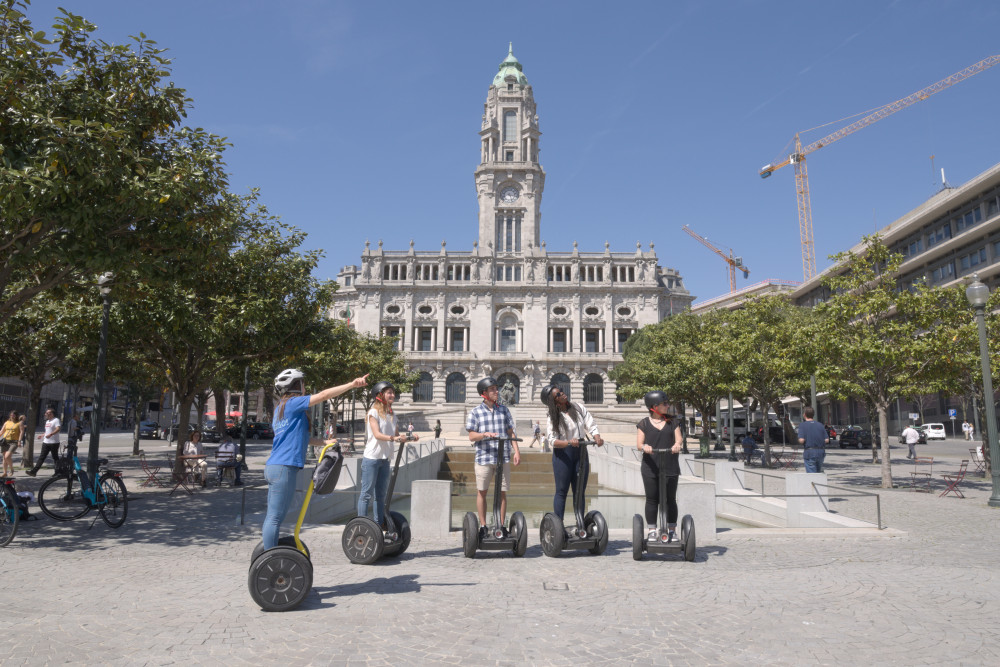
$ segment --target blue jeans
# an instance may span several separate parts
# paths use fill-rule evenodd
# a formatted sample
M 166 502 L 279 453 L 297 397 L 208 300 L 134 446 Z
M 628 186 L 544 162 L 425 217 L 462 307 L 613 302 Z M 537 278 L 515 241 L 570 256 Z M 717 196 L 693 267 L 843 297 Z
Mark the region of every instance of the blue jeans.
M 382 526 L 384 519 L 385 503 L 390 475 L 390 467 L 388 459 L 372 459 L 364 458 L 362 462 L 361 481 L 361 491 L 358 503 L 358 516 L 368 516 L 369 505 L 373 505 L 375 522 Z
M 301 469 L 295 466 L 277 465 L 265 465 L 265 478 L 269 485 L 268 492 L 267 509 L 262 528 L 262 537 L 264 548 L 269 549 L 277 546 L 281 525 L 290 507 L 295 495 L 297 474 Z
M 575 496 L 577 489 L 577 478 L 580 459 L 580 447 L 567 446 L 563 448 L 553 448 L 553 457 L 552 462 L 555 481 L 555 493 L 553 501 L 553 511 L 561 520 L 564 516 L 568 491 L 572 487 Z M 582 488 L 586 489 L 587 480 L 585 475 Z
M 804 449 L 803 456 L 803 460 L 805 467 L 807 473 L 819 473 L 823 472 L 823 462 L 825 458 L 825 449 L 812 448 Z

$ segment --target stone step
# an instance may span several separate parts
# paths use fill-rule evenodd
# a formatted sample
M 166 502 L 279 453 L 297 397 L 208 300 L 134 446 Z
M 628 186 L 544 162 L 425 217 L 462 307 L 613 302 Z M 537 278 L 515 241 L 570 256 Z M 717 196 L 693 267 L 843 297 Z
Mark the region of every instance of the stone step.
M 538 451 L 521 451 L 521 463 L 511 470 L 511 483 L 512 491 L 529 487 L 536 490 L 540 488 L 551 488 L 554 483 L 552 468 L 552 454 Z M 446 452 L 437 476 L 439 480 L 452 481 L 456 486 L 463 487 L 467 490 L 475 487 L 475 473 L 474 468 L 475 450 L 471 448 L 449 448 Z M 599 485 L 598 475 L 592 471 L 587 485 Z

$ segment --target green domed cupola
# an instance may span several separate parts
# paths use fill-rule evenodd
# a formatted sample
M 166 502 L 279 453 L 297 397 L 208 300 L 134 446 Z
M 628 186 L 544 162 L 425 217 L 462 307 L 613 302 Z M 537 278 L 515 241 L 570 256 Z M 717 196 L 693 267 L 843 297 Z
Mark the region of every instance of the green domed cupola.
M 528 85 L 527 80 L 522 70 L 522 66 L 512 52 L 512 43 L 510 43 L 508 55 L 500 64 L 498 73 L 495 76 L 492 85 L 500 87 L 505 85 L 507 76 L 511 76 L 515 77 L 517 83 L 521 85 Z

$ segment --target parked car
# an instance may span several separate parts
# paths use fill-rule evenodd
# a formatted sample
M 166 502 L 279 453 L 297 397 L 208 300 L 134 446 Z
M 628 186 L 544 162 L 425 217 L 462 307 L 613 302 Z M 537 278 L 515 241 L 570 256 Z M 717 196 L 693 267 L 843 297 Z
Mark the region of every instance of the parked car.
M 780 444 L 786 442 L 785 432 L 782 426 L 776 424 L 772 424 L 768 426 L 769 439 L 772 444 Z M 763 426 L 759 426 L 754 432 L 754 438 L 756 442 L 763 443 L 764 441 Z M 788 441 L 788 444 L 798 444 L 790 441 Z
M 152 421 L 141 421 L 139 428 L 139 438 L 159 439 L 161 434 L 159 423 Z
M 208 421 L 203 425 L 202 436 L 202 442 L 211 442 L 215 443 L 220 442 L 221 437 L 216 427 L 216 421 Z
M 746 436 L 747 431 L 746 418 L 734 417 L 732 420 L 732 427 L 734 439 L 739 440 Z M 723 435 L 725 438 L 729 438 L 730 427 L 727 423 L 723 428 Z
M 918 430 L 924 433 L 928 441 L 934 439 L 939 440 L 944 440 L 946 437 L 945 427 L 943 423 L 926 423 L 918 427 Z
M 247 427 L 247 439 L 256 439 L 273 438 L 274 434 L 270 423 L 263 422 L 248 422 Z M 237 439 L 241 436 L 242 430 L 242 423 L 237 423 L 227 429 L 227 433 L 232 437 Z
M 858 449 L 865 448 L 871 448 L 873 439 L 871 431 L 858 426 L 851 426 L 841 431 L 839 438 L 839 445 L 842 450 L 848 446 L 854 446 Z M 876 433 L 874 437 L 877 446 L 881 446 L 881 437 Z

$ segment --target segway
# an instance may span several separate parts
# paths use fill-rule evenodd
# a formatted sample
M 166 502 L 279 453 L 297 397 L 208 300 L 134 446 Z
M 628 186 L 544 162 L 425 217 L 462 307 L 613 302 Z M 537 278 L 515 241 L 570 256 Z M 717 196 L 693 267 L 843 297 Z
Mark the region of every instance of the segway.
M 385 513 L 385 529 L 367 516 L 354 518 L 346 525 L 342 538 L 342 544 L 345 554 L 352 563 L 367 565 L 371 564 L 383 557 L 399 556 L 407 549 L 411 540 L 411 531 L 407 520 L 401 513 L 389 511 L 400 462 L 406 445 L 400 442 L 384 501 Z M 410 442 L 416 439 L 412 435 L 408 435 L 405 442 Z
M 667 497 L 666 484 L 666 475 L 662 474 L 666 463 L 667 449 L 653 450 L 660 473 L 659 478 L 659 502 L 658 517 L 659 521 L 656 538 L 647 538 L 643 515 L 635 514 L 633 520 L 633 560 L 642 560 L 644 552 L 655 553 L 681 553 L 686 561 L 693 561 L 695 557 L 696 543 L 694 520 L 690 514 L 684 515 L 680 527 L 679 541 L 669 541 L 666 501 Z
M 498 462 L 495 468 L 493 513 L 493 524 L 484 536 L 480 536 L 480 527 L 477 512 L 467 512 L 463 522 L 463 543 L 464 555 L 468 558 L 474 558 L 477 549 L 497 551 L 511 549 L 514 555 L 520 557 L 524 555 L 527 545 L 527 527 L 525 518 L 520 511 L 513 513 L 507 527 L 503 526 L 501 513 L 504 441 L 521 442 L 521 438 L 498 437 Z
M 588 446 L 595 444 L 594 440 L 581 438 L 579 442 L 580 458 L 573 500 L 576 524 L 570 531 L 565 529 L 562 519 L 553 512 L 545 513 L 540 525 L 540 540 L 544 554 L 550 557 L 558 557 L 563 550 L 589 550 L 591 554 L 600 555 L 605 551 L 608 540 L 608 529 L 606 521 L 601 513 L 595 510 L 583 515 L 586 506 L 585 487 L 589 474 L 589 463 Z
M 293 535 L 279 537 L 278 546 L 265 550 L 262 541 L 253 550 L 248 577 L 248 586 L 253 600 L 265 611 L 287 611 L 295 608 L 302 602 L 312 587 L 313 569 L 308 548 L 300 538 L 300 532 L 313 494 L 326 495 L 335 489 L 343 463 L 343 457 L 338 443 L 331 443 L 324 447 L 314 472 L 313 479 L 306 492 Z

